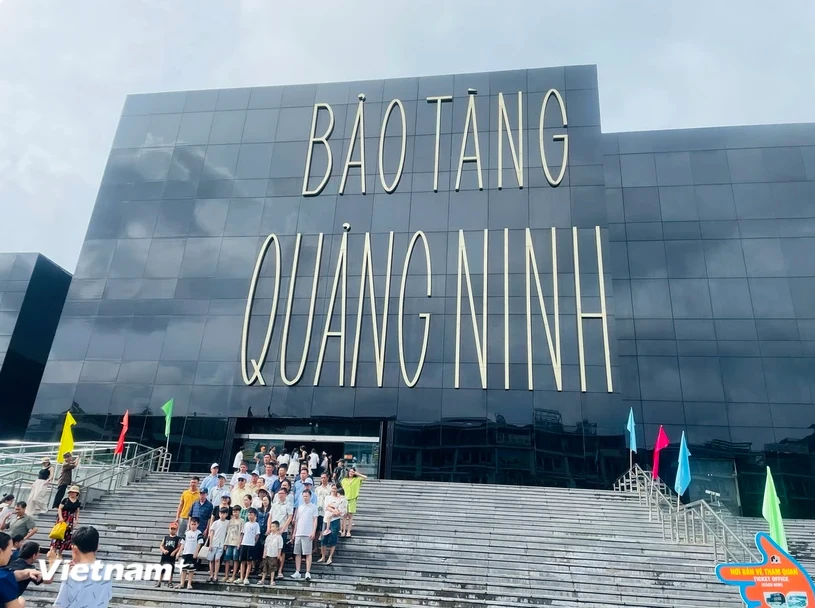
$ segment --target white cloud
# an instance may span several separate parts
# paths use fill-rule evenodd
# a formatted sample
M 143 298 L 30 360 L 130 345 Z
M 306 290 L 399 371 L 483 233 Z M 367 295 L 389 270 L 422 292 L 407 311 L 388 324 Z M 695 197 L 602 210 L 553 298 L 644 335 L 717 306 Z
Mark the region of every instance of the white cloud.
M 465 0 L 390 2 L 377 0 L 307 3 L 195 0 L 87 0 L 80 3 L 58 3 L 35 0 L 0 1 L 0 251 L 39 250 L 72 271 L 75 264 L 125 95 L 132 92 L 359 79 L 587 63 L 598 63 L 603 129 L 609 131 L 815 120 L 815 80 L 809 76 L 815 57 L 811 36 L 815 5 L 808 0 L 789 1 L 770 8 L 757 0 L 651 2 L 642 0 L 623 3 Z

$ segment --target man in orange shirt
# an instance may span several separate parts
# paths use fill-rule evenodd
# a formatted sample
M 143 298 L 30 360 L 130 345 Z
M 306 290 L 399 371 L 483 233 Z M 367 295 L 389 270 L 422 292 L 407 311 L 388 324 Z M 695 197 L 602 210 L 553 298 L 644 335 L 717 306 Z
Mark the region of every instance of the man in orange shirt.
M 179 530 L 178 535 L 183 538 L 186 531 L 188 518 L 189 518 L 191 509 L 193 505 L 199 498 L 199 490 L 198 485 L 200 480 L 198 476 L 191 478 L 189 487 L 181 494 L 177 510 L 176 521 L 179 526 Z

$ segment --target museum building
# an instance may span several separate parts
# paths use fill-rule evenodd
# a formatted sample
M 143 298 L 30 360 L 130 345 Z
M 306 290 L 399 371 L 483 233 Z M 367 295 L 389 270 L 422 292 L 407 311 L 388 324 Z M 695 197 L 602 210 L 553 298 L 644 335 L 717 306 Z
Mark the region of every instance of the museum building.
M 693 480 L 687 499 L 705 498 L 709 489 L 746 516 L 759 513 L 766 465 L 772 466 L 786 517 L 815 515 L 815 125 L 778 125 L 603 134 L 595 65 L 511 71 L 354 82 L 131 95 L 127 98 L 25 437 L 46 442 L 58 436 L 66 410 L 74 413 L 78 440 L 115 440 L 125 411 L 131 415 L 128 439 L 158 446 L 165 442 L 162 404 L 175 400 L 170 443 L 177 469 L 205 471 L 212 461 L 230 462 L 237 448 L 313 446 L 339 457 L 350 454 L 365 473 L 390 478 L 607 488 L 629 467 L 625 422 L 632 407 L 640 440 L 636 460 L 646 466 L 660 424 L 672 441 L 662 460 L 669 480 L 682 430 L 690 445 Z

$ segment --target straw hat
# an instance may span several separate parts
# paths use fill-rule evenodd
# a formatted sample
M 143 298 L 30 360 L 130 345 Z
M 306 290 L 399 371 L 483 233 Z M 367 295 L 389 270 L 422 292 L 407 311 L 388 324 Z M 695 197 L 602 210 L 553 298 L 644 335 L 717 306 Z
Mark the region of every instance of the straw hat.
M 79 494 L 80 492 L 80 488 L 78 487 L 80 486 L 74 485 L 69 488 L 68 493 L 75 493 Z

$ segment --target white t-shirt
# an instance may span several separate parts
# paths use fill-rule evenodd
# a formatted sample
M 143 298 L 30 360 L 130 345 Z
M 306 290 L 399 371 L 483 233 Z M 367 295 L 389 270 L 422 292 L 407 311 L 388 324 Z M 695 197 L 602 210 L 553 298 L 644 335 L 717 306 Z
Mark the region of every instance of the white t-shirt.
M 214 548 L 220 548 L 224 546 L 229 522 L 228 520 L 224 520 L 216 519 L 213 523 L 210 529 L 210 546 Z
M 290 465 L 288 468 L 289 471 L 292 471 L 295 476 L 299 473 L 299 455 L 296 453 L 292 453 L 290 460 Z
M 183 545 L 182 554 L 186 556 L 194 555 L 198 545 L 204 545 L 204 539 L 201 530 L 199 529 L 194 531 L 190 530 L 186 531 L 182 543 Z
M 3 506 L 0 510 L 0 524 L 2 524 L 4 519 L 9 515 L 13 513 L 15 507 L 11 506 Z
M 290 461 L 290 455 L 288 454 L 283 454 L 278 457 L 278 464 L 281 465 L 288 465 Z
M 315 521 L 318 516 L 318 511 L 317 506 L 313 503 L 303 504 L 296 510 L 295 519 L 296 524 L 295 529 L 295 536 L 310 536 L 313 530 Z
M 277 474 L 268 475 L 264 474 L 259 476 L 264 480 L 267 488 L 271 488 L 272 483 L 278 478 Z
M 243 461 L 243 452 L 242 450 L 238 452 L 237 453 L 233 462 L 233 468 L 235 469 L 239 469 L 241 464 Z
M 59 592 L 53 606 L 57 608 L 107 608 L 112 598 L 112 580 L 93 580 L 89 571 L 86 580 L 82 581 L 75 580 L 70 576 L 60 584 Z
M 319 458 L 318 454 L 312 452 L 309 456 L 309 467 L 312 471 L 313 470 L 317 468 L 319 464 Z
M 270 519 L 270 521 L 277 521 L 282 531 L 286 531 L 282 528 L 289 516 L 293 515 L 293 507 L 286 501 L 280 503 L 276 497 L 272 504 Z
M 318 507 L 318 515 L 324 515 L 324 511 L 325 503 L 326 499 L 331 496 L 331 490 L 330 486 L 319 484 L 314 490 L 312 497 L 312 502 L 314 502 L 316 495 L 316 500 Z
M 344 515 L 347 509 L 347 505 L 343 505 L 345 498 L 339 495 L 335 497 L 330 495 L 326 497 L 324 504 L 324 521 L 327 523 Z M 332 505 L 339 510 L 339 516 L 327 508 Z
M 281 534 L 271 534 L 266 539 L 264 545 L 264 550 L 267 557 L 278 557 L 283 548 L 283 540 Z
M 243 533 L 243 538 L 240 546 L 255 546 L 257 539 L 260 534 L 260 527 L 257 521 L 253 522 L 249 521 L 244 524 Z

